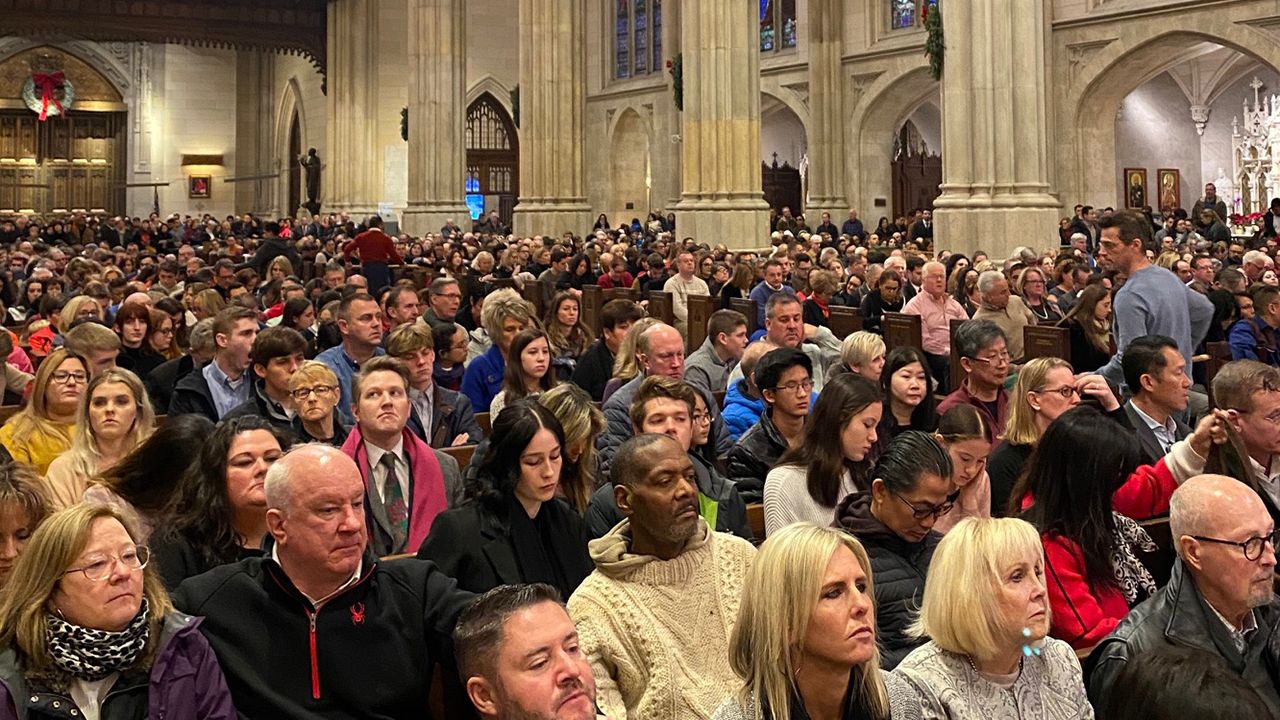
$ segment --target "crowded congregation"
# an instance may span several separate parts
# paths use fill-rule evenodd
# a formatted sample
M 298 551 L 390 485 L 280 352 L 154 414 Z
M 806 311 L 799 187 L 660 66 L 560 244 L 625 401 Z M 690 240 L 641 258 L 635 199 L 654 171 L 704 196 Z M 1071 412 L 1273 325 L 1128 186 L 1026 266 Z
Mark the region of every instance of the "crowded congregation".
M 816 228 L 787 208 L 772 220 L 764 249 L 738 252 L 683 236 L 663 213 L 616 226 L 602 215 L 589 233 L 519 237 L 493 219 L 422 236 L 388 235 L 380 218 L 61 217 L 0 220 L 6 387 L 0 438 L 0 715 L 18 717 L 421 717 L 571 718 L 1148 718 L 1156 705 L 1189 717 L 1276 717 L 1280 712 L 1274 583 L 1280 410 L 1280 294 L 1271 217 L 1251 237 L 1211 242 L 1194 215 L 1080 207 L 1045 247 L 1018 247 L 1008 258 L 936 247 L 927 210 L 866 232 L 856 212 Z M 1212 185 L 1196 207 L 1215 205 Z

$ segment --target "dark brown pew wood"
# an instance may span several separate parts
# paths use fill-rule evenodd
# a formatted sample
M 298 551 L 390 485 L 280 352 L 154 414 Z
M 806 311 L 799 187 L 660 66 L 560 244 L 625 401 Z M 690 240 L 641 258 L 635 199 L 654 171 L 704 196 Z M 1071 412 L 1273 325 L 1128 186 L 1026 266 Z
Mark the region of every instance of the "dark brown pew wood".
M 1028 361 L 1042 357 L 1055 357 L 1071 363 L 1069 330 L 1065 327 L 1046 325 L 1029 325 L 1024 328 L 1024 359 Z
M 752 335 L 759 329 L 758 318 L 758 307 L 755 301 L 748 298 L 735 298 L 730 300 L 730 308 L 743 314 L 747 320 L 748 335 Z
M 882 328 L 887 350 L 892 350 L 898 347 L 915 347 L 923 352 L 921 318 L 917 315 L 889 312 L 885 312 L 882 318 Z
M 761 543 L 765 540 L 766 534 L 766 530 L 763 504 L 757 503 L 747 504 L 747 513 L 748 523 L 757 544 Z
M 486 411 L 487 412 L 480 412 L 475 414 L 476 421 L 484 432 L 487 437 L 491 431 L 491 426 L 490 413 Z
M 473 457 L 477 447 L 476 445 L 464 445 L 454 447 L 442 448 L 441 452 L 454 458 L 458 463 L 460 470 L 465 471 Z
M 592 330 L 598 337 L 601 333 L 602 327 L 600 315 L 600 310 L 604 302 L 601 288 L 597 285 L 585 285 L 582 290 L 580 311 L 582 320 L 586 326 Z
M 686 343 L 686 353 L 691 354 L 702 346 L 708 334 L 708 325 L 710 317 L 718 308 L 718 300 L 710 296 L 698 295 L 691 295 L 687 298 L 688 310 L 688 323 Z
M 648 316 L 656 318 L 660 320 L 665 324 L 674 326 L 675 322 L 674 315 L 672 294 L 664 291 L 649 291 L 647 298 L 648 303 L 647 312 Z
M 863 329 L 861 311 L 856 308 L 831 305 L 828 320 L 832 333 L 842 341 L 850 335 Z

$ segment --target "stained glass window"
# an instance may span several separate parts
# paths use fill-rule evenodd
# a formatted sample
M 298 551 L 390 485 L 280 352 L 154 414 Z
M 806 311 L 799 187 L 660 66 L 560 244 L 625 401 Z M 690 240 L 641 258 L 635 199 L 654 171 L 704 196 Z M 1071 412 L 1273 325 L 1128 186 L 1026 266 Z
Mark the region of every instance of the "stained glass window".
M 661 0 L 610 0 L 615 17 L 614 47 L 615 59 L 614 79 L 638 77 L 662 71 L 666 65 L 662 52 L 662 29 Z
M 798 31 L 796 9 L 796 0 L 759 0 L 761 9 L 760 26 L 760 50 L 765 53 L 796 48 L 798 44 Z
M 620 79 L 630 77 L 630 23 L 629 4 L 628 0 L 617 0 L 616 7 L 616 21 L 615 54 L 616 63 L 615 76 Z
M 923 26 L 927 13 L 937 7 L 938 0 L 888 0 L 890 9 L 890 29 L 895 30 L 917 28 Z
M 648 0 L 634 0 L 634 12 L 633 17 L 634 33 L 634 74 L 639 75 L 648 73 L 648 46 L 647 42 L 648 24 L 648 15 L 647 10 Z

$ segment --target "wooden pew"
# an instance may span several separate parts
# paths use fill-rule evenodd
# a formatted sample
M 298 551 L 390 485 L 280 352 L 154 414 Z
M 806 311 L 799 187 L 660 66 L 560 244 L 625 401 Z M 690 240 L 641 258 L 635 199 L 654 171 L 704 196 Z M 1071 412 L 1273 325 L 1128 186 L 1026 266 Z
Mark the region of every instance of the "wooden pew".
M 1210 409 L 1216 408 L 1216 402 L 1212 390 L 1213 380 L 1224 365 L 1232 359 L 1229 343 L 1223 341 L 1206 343 L 1205 347 L 1208 358 L 1205 364 L 1204 382 L 1208 397 Z
M 664 291 L 650 291 L 647 297 L 648 305 L 647 312 L 648 316 L 657 318 L 667 325 L 675 326 L 672 294 Z
M 490 281 L 490 284 L 494 289 L 509 288 L 518 290 L 516 282 L 514 278 L 496 278 Z
M 583 323 L 594 332 L 597 337 L 601 334 L 602 326 L 600 315 L 600 310 L 603 304 L 603 290 L 597 285 L 585 285 L 582 290 L 580 313 Z
M 1046 325 L 1029 325 L 1024 328 L 1024 359 L 1028 361 L 1042 357 L 1055 357 L 1071 363 L 1069 330 L 1065 327 Z
M 841 340 L 854 333 L 863 330 L 862 317 L 859 309 L 848 307 L 831 305 L 828 320 L 832 333 Z
M 758 307 L 755 301 L 748 298 L 736 298 L 730 300 L 730 308 L 743 314 L 747 320 L 747 328 L 749 336 L 753 334 L 759 329 L 758 318 Z
M 615 299 L 627 299 L 635 302 L 639 302 L 641 298 L 641 294 L 639 290 L 632 288 L 618 287 L 603 290 L 603 299 L 605 303 Z
M 1138 524 L 1145 530 L 1157 547 L 1156 551 L 1149 553 L 1138 553 L 1139 559 L 1152 575 L 1158 587 L 1163 587 L 1169 580 L 1176 555 L 1176 550 L 1171 533 L 1168 517 L 1160 517 L 1142 521 Z
M 3 406 L 0 406 L 0 425 L 2 425 L 22 409 L 22 405 L 7 405 Z
M 459 446 L 446 448 L 440 448 L 441 452 L 454 458 L 458 463 L 460 471 L 465 472 L 473 457 L 477 447 L 476 445 L 463 445 Z
M 534 306 L 535 316 L 540 320 L 545 316 L 546 310 L 546 299 L 544 295 L 542 284 L 537 282 L 526 282 L 524 288 L 519 290 L 522 297 Z
M 898 347 L 915 347 L 923 352 L 922 337 L 922 328 L 920 316 L 900 313 L 885 312 L 882 319 L 882 327 L 887 350 L 891 351 Z
M 475 413 L 475 417 L 478 424 L 484 432 L 487 437 L 491 432 L 491 426 L 490 413 L 488 411 Z
M 757 545 L 763 542 L 766 536 L 766 528 L 765 524 L 763 504 L 759 503 L 747 504 L 747 513 L 748 523 Z
M 691 354 L 702 346 L 708 334 L 708 325 L 710 317 L 718 308 L 718 299 L 710 296 L 698 295 L 691 295 L 687 298 L 688 308 L 688 325 L 686 343 L 686 353 Z
M 960 358 L 955 339 L 958 328 L 967 321 L 962 320 L 953 319 L 949 321 L 950 335 L 950 369 L 949 386 L 953 392 L 961 387 L 965 378 L 964 371 L 961 365 Z

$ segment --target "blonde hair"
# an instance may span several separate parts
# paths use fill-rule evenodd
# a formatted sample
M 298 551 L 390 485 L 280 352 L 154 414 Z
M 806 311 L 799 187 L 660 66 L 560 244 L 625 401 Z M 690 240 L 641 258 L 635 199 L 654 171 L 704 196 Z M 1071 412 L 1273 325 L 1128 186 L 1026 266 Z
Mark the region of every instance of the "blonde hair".
M 89 542 L 93 523 L 100 518 L 116 519 L 136 544 L 139 536 L 133 524 L 122 511 L 112 506 L 99 504 L 80 504 L 55 513 L 45 520 L 35 532 L 17 561 L 4 592 L 0 594 L 0 644 L 15 649 L 27 675 L 59 676 L 59 672 L 52 662 L 47 639 L 47 622 L 50 600 L 64 574 Z M 152 564 L 143 570 L 143 593 L 149 604 L 149 637 L 146 650 L 133 667 L 140 669 L 150 668 L 160 640 L 165 617 L 173 611 L 172 602 Z
M 282 269 L 283 274 L 286 278 L 295 275 L 294 269 L 290 260 L 285 255 L 279 255 L 272 260 L 268 265 L 266 274 L 269 279 L 271 271 L 278 266 Z
M 614 360 L 612 376 L 625 382 L 635 378 L 641 371 L 637 355 L 637 345 L 639 337 L 650 328 L 663 322 L 659 318 L 647 316 L 634 322 L 624 336 Z
M 219 312 L 227 307 L 227 303 L 217 290 L 210 288 L 201 291 L 195 296 L 192 303 L 195 314 L 200 315 L 201 319 L 215 317 Z
M 301 364 L 289 380 L 289 388 L 291 392 L 306 384 L 318 381 L 331 386 L 339 386 L 339 382 L 335 373 L 325 364 L 314 360 L 310 360 Z
M 481 313 L 481 325 L 496 345 L 502 332 L 502 325 L 505 319 L 514 318 L 522 322 L 526 327 L 537 322 L 532 304 L 522 298 L 513 288 L 502 288 L 486 296 Z
M 908 635 L 930 638 L 940 648 L 952 653 L 968 655 L 978 661 L 991 659 L 1004 649 L 1002 639 L 1007 633 L 996 596 L 1009 563 L 1021 558 L 1036 558 L 1043 568 L 1044 553 L 1040 535 L 1030 523 L 1016 518 L 966 518 L 945 534 L 935 550 L 926 580 L 921 609 L 916 620 L 908 629 Z
M 96 300 L 86 295 L 78 295 L 67 300 L 59 314 L 61 318 L 67 318 L 60 323 L 64 326 L 69 328 L 72 323 L 77 319 L 80 311 L 83 306 L 92 306 L 94 310 L 94 317 L 99 320 L 103 320 L 103 315 L 101 307 Z
M 72 430 L 50 418 L 48 408 L 47 391 L 52 382 L 52 376 L 65 360 L 72 359 L 80 363 L 87 377 L 90 372 L 88 364 L 83 358 L 70 352 L 64 348 L 59 348 L 50 353 L 37 370 L 27 405 L 7 421 L 4 426 L 13 426 L 11 441 L 14 446 L 25 445 L 32 435 L 38 433 L 53 437 L 64 438 L 70 443 Z
M 80 401 L 70 447 L 66 454 L 70 465 L 71 472 L 87 479 L 108 468 L 99 467 L 101 456 L 89 417 L 92 395 L 95 390 L 108 383 L 120 383 L 127 387 L 135 402 L 135 416 L 134 421 L 125 438 L 121 458 L 142 443 L 154 431 L 155 417 L 151 402 L 142 381 L 132 372 L 126 369 L 113 367 L 105 370 L 90 380 Z
M 1049 371 L 1059 368 L 1073 369 L 1067 361 L 1053 357 L 1043 357 L 1034 359 L 1025 364 L 1020 372 L 1010 397 L 1009 412 L 1004 438 L 1010 445 L 1033 445 L 1038 442 L 1041 432 L 1036 420 L 1037 412 L 1030 404 L 1027 398 L 1028 393 L 1042 391 Z
M 871 566 L 867 553 L 856 538 L 838 529 L 820 527 L 811 523 L 796 523 L 770 535 L 759 549 L 746 578 L 738 614 L 730 639 L 729 659 L 731 668 L 744 681 L 738 699 L 743 707 L 754 707 L 757 720 L 762 717 L 761 708 L 768 704 L 773 720 L 790 720 L 789 699 L 795 691 L 795 678 L 814 606 L 818 600 L 829 560 L 843 546 L 853 553 L 866 577 L 865 596 L 874 597 Z M 853 671 L 858 695 L 875 718 L 889 717 L 888 699 L 880 672 L 879 654 L 877 649 L 870 659 Z M 868 621 L 874 626 L 873 608 L 868 614 Z
M 851 370 L 855 367 L 871 361 L 878 355 L 884 355 L 886 351 L 886 344 L 881 336 L 867 331 L 857 331 L 847 336 L 841 344 L 840 354 L 841 362 Z
M 605 427 L 605 419 L 601 410 L 593 404 L 590 396 L 581 388 L 570 383 L 562 383 L 538 396 L 537 401 L 557 418 L 563 428 L 565 450 L 571 446 L 581 444 L 584 450 L 576 463 L 576 477 L 570 477 L 563 469 L 560 482 L 565 494 L 579 514 L 584 513 L 596 486 L 596 471 L 595 440 Z

